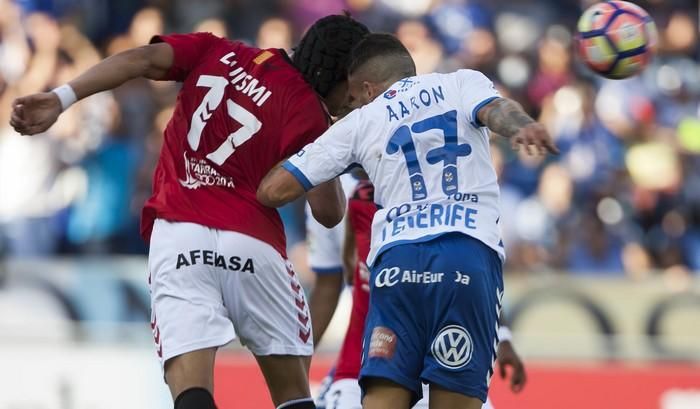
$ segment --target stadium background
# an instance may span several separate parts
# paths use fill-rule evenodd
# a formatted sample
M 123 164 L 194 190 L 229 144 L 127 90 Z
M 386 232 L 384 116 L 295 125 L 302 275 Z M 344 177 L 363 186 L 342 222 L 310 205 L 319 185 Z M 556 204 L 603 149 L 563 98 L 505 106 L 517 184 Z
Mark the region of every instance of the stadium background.
M 149 316 L 143 243 L 138 234 L 139 209 L 149 193 L 151 176 L 177 88 L 175 84 L 137 81 L 77 104 L 45 136 L 18 136 L 8 125 L 11 100 L 18 96 L 55 87 L 106 56 L 145 43 L 155 33 L 202 30 L 268 47 L 291 48 L 305 28 L 318 17 L 346 9 L 372 29 L 396 33 L 414 55 L 421 73 L 467 67 L 482 70 L 496 81 L 504 94 L 515 98 L 548 127 L 563 153 L 559 157 L 531 158 L 511 152 L 502 140 L 494 139 L 493 154 L 501 181 L 504 236 L 509 255 L 506 273 L 506 309 L 513 323 L 516 347 L 526 360 L 531 380 L 523 393 L 513 396 L 501 380 L 492 382 L 497 408 L 625 408 L 700 409 L 700 139 L 700 79 L 697 2 L 690 0 L 637 1 L 655 17 L 661 36 L 660 55 L 642 77 L 623 81 L 607 81 L 590 75 L 572 56 L 572 31 L 579 13 L 591 2 L 568 0 L 467 1 L 433 0 L 151 0 L 0 0 L 0 369 L 0 409 L 168 408 L 169 397 L 161 380 L 148 325 Z M 249 356 L 235 344 L 220 354 L 216 390 L 223 407 L 257 408 L 269 406 L 262 379 Z M 291 257 L 309 290 L 314 281 L 306 266 L 302 202 L 283 209 Z M 316 385 L 332 361 L 347 322 L 349 297 L 346 293 L 313 366 L 312 380 Z

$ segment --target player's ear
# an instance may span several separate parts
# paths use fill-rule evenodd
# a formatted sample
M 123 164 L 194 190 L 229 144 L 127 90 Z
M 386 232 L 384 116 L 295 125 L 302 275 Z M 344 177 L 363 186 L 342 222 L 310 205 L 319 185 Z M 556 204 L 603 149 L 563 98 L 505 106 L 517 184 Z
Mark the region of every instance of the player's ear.
M 367 81 L 363 81 L 363 97 L 365 97 L 365 103 L 368 103 L 372 101 L 379 95 L 380 91 L 379 87 L 375 84 Z

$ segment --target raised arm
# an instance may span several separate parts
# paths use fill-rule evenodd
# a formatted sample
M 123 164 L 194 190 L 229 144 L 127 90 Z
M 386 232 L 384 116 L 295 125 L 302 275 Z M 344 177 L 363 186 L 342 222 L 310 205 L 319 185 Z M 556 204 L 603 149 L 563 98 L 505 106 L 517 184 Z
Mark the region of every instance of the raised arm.
M 152 79 L 162 79 L 173 64 L 174 54 L 172 47 L 166 43 L 157 43 L 128 50 L 114 55 L 102 61 L 89 69 L 66 85 L 60 87 L 51 92 L 37 93 L 16 99 L 12 105 L 12 114 L 10 123 L 16 131 L 22 134 L 31 135 L 44 132 L 54 124 L 63 110 L 67 109 L 72 103 L 96 93 L 115 88 L 129 80 L 141 77 Z
M 549 153 L 558 154 L 558 150 L 544 126 L 538 123 L 532 118 L 524 112 L 522 108 L 517 102 L 507 98 L 496 98 L 479 109 L 477 116 L 479 121 L 494 132 L 500 135 L 511 139 L 513 147 L 517 150 L 519 145 L 523 146 L 528 154 L 532 154 L 530 146 L 534 146 L 536 152 L 543 154 Z

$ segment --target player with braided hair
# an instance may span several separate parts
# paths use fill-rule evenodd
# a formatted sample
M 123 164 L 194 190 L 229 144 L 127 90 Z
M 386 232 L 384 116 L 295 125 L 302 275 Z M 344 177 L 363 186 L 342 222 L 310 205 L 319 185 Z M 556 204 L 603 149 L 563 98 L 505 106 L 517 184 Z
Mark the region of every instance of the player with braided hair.
M 292 61 L 282 49 L 259 49 L 206 33 L 164 35 L 154 37 L 149 45 L 121 52 L 101 62 L 67 84 L 49 92 L 25 96 L 14 101 L 11 124 L 19 133 L 32 135 L 46 131 L 70 105 L 97 92 L 110 90 L 135 77 L 182 82 L 172 119 L 164 131 L 164 144 L 153 180 L 153 194 L 143 209 L 142 235 L 150 244 L 148 265 L 152 307 L 152 327 L 157 350 L 176 409 L 215 409 L 213 394 L 213 368 L 217 349 L 238 337 L 256 357 L 269 388 L 273 402 L 278 408 L 313 409 L 307 377 L 313 346 L 311 323 L 305 297 L 291 264 L 286 260 L 284 231 L 278 212 L 256 201 L 256 191 L 261 180 L 273 166 L 314 140 L 329 127 L 329 116 L 345 113 L 348 101 L 345 77 L 351 48 L 369 32 L 366 27 L 345 15 L 323 17 L 305 34 Z M 325 184 L 307 196 L 315 218 L 328 227 L 339 223 L 345 210 L 325 206 L 328 197 L 343 196 L 338 182 Z
M 321 97 L 333 103 L 346 97 L 347 92 L 346 79 L 349 59 L 337 57 L 349 55 L 354 45 L 358 43 L 358 35 L 364 36 L 368 32 L 365 26 L 353 19 L 349 15 L 337 16 L 328 16 L 320 20 L 313 25 L 295 49 L 292 58 L 295 65 L 302 73 L 304 77 Z M 347 106 L 342 106 L 339 111 L 333 112 L 334 116 L 344 116 L 349 110 Z

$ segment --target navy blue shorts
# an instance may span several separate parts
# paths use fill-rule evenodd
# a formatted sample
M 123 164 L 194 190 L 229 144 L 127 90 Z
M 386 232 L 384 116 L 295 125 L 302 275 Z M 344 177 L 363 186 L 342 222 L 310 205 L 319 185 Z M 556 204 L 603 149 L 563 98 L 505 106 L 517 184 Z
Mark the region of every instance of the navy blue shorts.
M 414 393 L 414 403 L 422 397 L 421 383 L 435 384 L 445 389 L 485 401 L 496 355 L 498 319 L 503 295 L 502 262 L 496 252 L 478 240 L 460 233 L 448 233 L 427 242 L 402 244 L 389 249 L 380 255 L 371 270 L 370 283 L 370 306 L 365 329 L 360 382 L 364 394 L 367 378 L 375 377 L 388 379 L 405 387 Z

